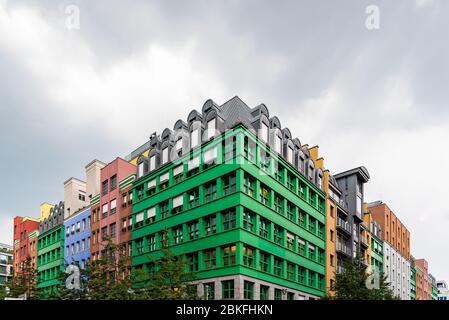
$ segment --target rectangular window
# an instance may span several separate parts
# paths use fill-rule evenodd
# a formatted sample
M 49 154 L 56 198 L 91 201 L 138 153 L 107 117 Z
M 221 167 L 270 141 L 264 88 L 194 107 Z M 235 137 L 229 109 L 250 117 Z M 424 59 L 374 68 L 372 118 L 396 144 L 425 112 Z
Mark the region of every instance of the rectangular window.
M 112 191 L 116 189 L 117 187 L 117 176 L 115 175 L 111 177 L 110 184 L 111 188 L 109 189 Z
M 156 249 L 156 235 L 153 234 L 153 235 L 148 236 L 147 238 L 148 250 L 149 252 L 157 250 Z
M 199 225 L 198 221 L 196 221 L 189 224 L 188 223 L 188 227 L 189 239 L 192 240 L 197 239 L 199 236 Z
M 282 295 L 283 297 L 282 290 L 280 289 L 275 289 L 274 292 L 274 300 L 283 300 Z
M 106 180 L 102 182 L 102 195 L 106 195 L 108 192 L 108 180 Z
M 260 285 L 260 300 L 268 300 L 269 298 L 269 287 L 264 285 Z
M 269 195 L 270 191 L 269 190 L 266 186 L 262 185 L 260 187 L 260 200 L 264 205 L 268 206 L 269 204 Z
M 305 241 L 303 239 L 299 238 L 298 239 L 298 253 L 303 256 L 305 256 Z
M 216 249 L 210 249 L 212 250 L 208 250 L 204 251 L 204 257 L 205 269 L 214 269 L 216 266 Z
M 138 164 L 138 177 L 142 177 L 144 173 L 144 162 L 142 162 Z
M 110 236 L 112 239 L 115 238 L 116 234 L 116 223 L 112 223 L 110 226 Z
M 173 206 L 172 213 L 175 214 L 181 212 L 183 208 L 183 195 L 176 196 L 178 197 L 173 198 Z
M 208 134 L 207 135 L 207 139 L 214 137 L 216 128 L 216 118 L 209 120 L 207 124 L 207 130 Z
M 152 207 L 147 210 L 147 215 L 146 224 L 150 224 L 154 222 L 155 220 L 156 211 L 156 207 Z
M 268 143 L 269 139 L 268 134 L 269 133 L 268 130 L 268 125 L 264 123 L 261 123 L 261 127 L 260 138 L 266 143 Z
M 264 252 L 260 251 L 259 256 L 259 267 L 261 271 L 265 272 L 269 272 L 269 254 Z
M 157 156 L 153 155 L 151 157 L 150 155 L 149 170 L 150 171 L 151 171 L 155 169 L 156 167 L 156 157 Z
M 274 260 L 273 271 L 274 269 L 274 274 L 278 276 L 283 276 L 283 271 L 282 269 L 283 265 L 283 261 L 280 259 L 275 257 Z
M 214 181 L 208 184 L 204 187 L 205 191 L 205 201 L 208 202 L 216 199 L 216 182 Z
M 183 166 L 182 164 L 177 167 L 173 169 L 173 178 L 175 183 L 178 183 L 182 181 L 183 179 Z
M 113 199 L 110 203 L 110 215 L 112 215 L 116 213 L 116 199 Z
M 293 281 L 295 280 L 295 266 L 293 264 L 289 263 L 287 263 L 287 279 Z
M 236 137 L 234 136 L 230 138 L 229 138 L 224 141 L 223 150 L 224 148 L 224 158 L 225 162 L 229 162 L 232 158 L 233 159 L 236 154 Z
M 163 174 L 159 177 L 159 189 L 162 190 L 166 189 L 168 187 L 169 183 L 169 172 L 167 172 Z
M 153 180 L 148 181 L 147 186 L 147 192 L 146 190 L 147 196 L 149 196 L 153 195 L 156 191 L 156 179 L 151 179 Z
M 195 207 L 199 205 L 199 190 L 200 189 L 196 188 L 189 191 L 188 190 L 189 207 L 191 208 Z
M 162 164 L 164 164 L 168 162 L 168 147 L 167 147 L 163 149 L 162 152 Z
M 183 242 L 183 227 L 181 226 L 178 227 L 173 229 L 173 234 L 174 242 L 175 244 L 179 244 Z
M 229 210 L 224 212 L 223 215 L 223 229 L 226 230 L 234 229 L 236 226 L 236 210 L 237 209 L 233 208 Z
M 249 248 L 251 247 L 244 246 L 243 249 L 243 261 L 244 265 L 248 266 L 249 267 L 253 267 L 253 248 Z
M 187 255 L 189 262 L 189 268 L 191 272 L 195 272 L 198 271 L 199 267 L 198 257 L 198 253 L 196 252 L 195 252 L 188 255 Z
M 102 209 L 102 219 L 106 218 L 108 215 L 108 204 L 106 203 L 107 204 L 103 204 Z
M 210 282 L 212 283 L 205 283 L 204 286 L 204 296 L 206 300 L 214 300 L 215 298 L 215 286 L 214 282 Z
M 223 299 L 233 299 L 234 297 L 234 280 L 225 280 L 227 281 L 222 281 L 222 295 Z
M 194 148 L 199 145 L 199 129 L 196 129 L 192 131 L 190 137 L 191 144 L 191 148 Z
M 254 163 L 255 161 L 255 153 L 256 147 L 254 142 L 252 141 L 250 141 L 249 137 L 245 136 L 244 141 L 244 155 L 249 161 Z
M 212 215 L 205 218 L 204 219 L 205 234 L 208 235 L 216 233 L 216 216 L 214 215 Z
M 144 214 L 143 212 L 140 212 L 136 214 L 135 225 L 136 228 L 138 228 L 142 226 L 143 226 Z
M 286 210 L 287 214 L 287 218 L 291 221 L 296 222 L 296 213 L 295 211 L 296 207 L 291 202 L 287 202 Z
M 103 227 L 101 230 L 101 232 L 102 240 L 106 240 L 108 236 L 107 229 L 107 227 Z M 72 246 L 73 248 L 73 245 Z
M 257 182 L 251 176 L 247 175 L 245 175 L 244 180 L 244 185 L 243 189 L 245 193 L 249 195 L 250 197 L 254 197 L 255 183 Z
M 283 231 L 281 227 L 275 226 L 274 229 L 274 242 L 280 245 L 283 245 Z
M 252 212 L 246 209 L 245 208 L 243 220 L 243 224 L 244 228 L 252 232 L 255 232 L 255 214 Z
M 136 252 L 137 254 L 141 254 L 144 253 L 144 239 L 142 238 L 140 239 L 138 239 L 135 241 L 136 245 Z
M 254 298 L 254 282 L 244 281 L 244 299 L 251 300 L 255 299 Z
M 299 210 L 299 225 L 304 228 L 306 227 L 306 223 L 305 225 L 306 219 L 306 213 L 305 213 L 301 210 Z
M 287 248 L 290 250 L 294 250 L 295 237 L 294 234 L 293 234 L 289 232 L 286 233 L 287 243 Z
M 235 172 L 224 177 L 223 178 L 223 187 L 224 195 L 227 195 L 232 193 L 236 191 L 236 177 Z
M 287 150 L 287 158 L 288 162 L 289 162 L 294 165 L 294 156 L 293 156 L 294 154 L 293 149 L 290 147 L 288 147 Z
M 281 214 L 282 214 L 283 208 L 283 199 L 279 196 L 276 193 L 274 196 L 274 205 L 275 211 Z
M 308 249 L 309 247 L 309 257 L 310 259 L 315 261 L 317 257 L 316 254 L 316 249 L 314 245 L 309 244 Z
M 260 218 L 259 229 L 259 235 L 263 237 L 268 239 L 269 237 L 269 222 L 267 220 L 261 219 Z
M 169 201 L 167 200 L 165 201 L 164 201 L 159 204 L 160 214 L 162 219 L 166 218 L 168 216 L 169 210 Z
M 214 147 L 205 151 L 204 152 L 203 158 L 204 160 L 204 165 L 209 165 L 209 166 L 216 163 L 217 157 L 217 146 Z
M 223 265 L 226 266 L 230 265 L 234 265 L 236 261 L 236 246 L 234 245 L 230 246 L 228 246 L 223 248 Z
M 198 156 L 194 158 L 190 160 L 189 159 L 188 165 L 188 169 L 187 176 L 191 176 L 199 172 L 199 158 Z

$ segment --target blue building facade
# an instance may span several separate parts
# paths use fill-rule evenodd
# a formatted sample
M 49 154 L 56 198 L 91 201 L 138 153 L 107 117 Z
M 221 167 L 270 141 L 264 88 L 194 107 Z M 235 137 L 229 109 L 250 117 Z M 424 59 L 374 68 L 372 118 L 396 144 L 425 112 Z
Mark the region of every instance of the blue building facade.
M 82 210 L 66 219 L 64 223 L 65 233 L 65 251 L 64 256 L 66 265 L 75 264 L 84 269 L 87 265 L 90 258 L 90 221 L 91 211 L 90 207 Z

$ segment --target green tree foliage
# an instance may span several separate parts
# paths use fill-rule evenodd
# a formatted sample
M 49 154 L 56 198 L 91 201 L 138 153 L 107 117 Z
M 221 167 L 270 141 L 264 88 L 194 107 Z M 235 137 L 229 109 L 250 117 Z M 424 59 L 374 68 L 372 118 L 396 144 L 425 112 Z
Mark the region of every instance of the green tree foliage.
M 11 280 L 8 282 L 7 287 L 9 288 L 9 292 L 8 296 L 11 297 L 17 298 L 22 295 L 26 294 L 27 299 L 33 300 L 38 298 L 37 281 L 37 271 L 32 264 L 32 259 L 29 255 L 22 265 L 21 270 L 17 270 L 14 274 Z
M 347 300 L 390 300 L 397 299 L 389 288 L 388 283 L 386 280 L 386 276 L 382 273 L 378 273 L 379 278 L 378 285 L 368 288 L 367 283 L 368 278 L 374 279 L 371 275 L 366 272 L 366 268 L 362 263 L 362 259 L 359 257 L 353 260 L 348 259 L 343 262 L 343 272 L 336 274 L 334 286 L 331 291 L 327 293 L 324 299 Z
M 157 260 L 150 257 L 151 261 L 148 271 L 140 270 L 136 270 L 133 275 L 133 283 L 135 287 L 136 298 L 144 300 L 177 300 L 184 299 L 186 300 L 199 299 L 196 288 L 196 285 L 191 283 L 196 279 L 196 273 L 189 271 L 189 262 L 184 255 L 176 255 L 169 244 L 168 237 L 163 235 L 164 241 L 161 250 L 161 255 Z M 165 230 L 165 235 L 167 234 Z
M 130 259 L 125 253 L 124 246 L 115 244 L 108 239 L 106 241 L 104 246 L 105 254 L 98 259 L 89 264 L 87 275 L 88 279 L 88 290 L 87 294 L 89 299 L 100 300 L 128 300 L 133 298 L 131 287 L 130 272 L 129 273 Z

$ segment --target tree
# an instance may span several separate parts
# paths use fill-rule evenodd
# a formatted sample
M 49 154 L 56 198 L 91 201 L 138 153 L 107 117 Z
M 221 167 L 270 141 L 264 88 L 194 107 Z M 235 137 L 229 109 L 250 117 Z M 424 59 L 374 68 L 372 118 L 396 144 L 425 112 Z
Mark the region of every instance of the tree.
M 98 259 L 90 262 L 87 273 L 88 281 L 88 289 L 87 293 L 88 299 L 101 300 L 127 300 L 132 299 L 131 281 L 129 271 L 130 259 L 125 253 L 124 246 L 121 244 L 114 244 L 109 239 L 105 239 L 106 244 L 104 247 L 103 255 Z
M 188 261 L 184 255 L 175 255 L 168 241 L 166 230 L 163 237 L 163 243 L 161 249 L 162 256 L 157 259 L 150 257 L 151 261 L 148 272 L 141 270 L 136 270 L 133 275 L 133 283 L 136 289 L 136 298 L 143 300 L 188 300 L 199 299 L 197 293 L 196 286 L 192 283 L 196 278 L 196 273 L 190 271 Z
M 0 285 L 0 301 L 6 299 L 4 298 L 8 296 L 7 292 L 7 288 L 6 285 Z
M 389 289 L 386 277 L 383 273 L 378 273 L 379 279 L 378 283 L 379 285 L 372 288 L 368 288 L 367 281 L 371 275 L 366 272 L 366 268 L 362 263 L 362 258 L 358 257 L 353 260 L 349 259 L 343 262 L 343 272 L 336 274 L 334 286 L 331 291 L 334 294 L 327 293 L 324 299 L 347 300 L 389 300 L 396 299 L 391 290 Z
M 7 287 L 9 288 L 9 292 L 8 296 L 17 298 L 22 295 L 26 294 L 27 299 L 33 300 L 38 298 L 37 281 L 37 271 L 32 264 L 32 259 L 29 255 L 21 265 L 21 269 L 16 271 L 10 281 L 8 282 Z

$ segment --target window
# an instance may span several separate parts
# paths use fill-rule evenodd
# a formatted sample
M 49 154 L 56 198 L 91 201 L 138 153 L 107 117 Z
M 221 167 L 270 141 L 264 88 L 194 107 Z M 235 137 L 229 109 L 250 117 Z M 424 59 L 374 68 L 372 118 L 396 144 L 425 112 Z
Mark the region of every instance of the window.
M 234 245 L 230 246 L 228 246 L 223 248 L 223 265 L 226 266 L 230 265 L 234 265 L 236 261 L 236 246 Z
M 249 267 L 253 267 L 253 249 L 249 247 L 245 246 L 243 248 L 243 261 L 244 265 L 248 266 Z
M 254 232 L 255 224 L 255 214 L 245 209 L 243 219 L 243 224 L 244 228 L 252 232 Z
M 289 162 L 294 165 L 294 156 L 293 156 L 294 154 L 293 149 L 292 147 L 288 147 L 287 150 L 287 158 L 288 162 Z
M 305 195 L 306 187 L 304 183 L 300 180 L 299 181 L 299 186 L 298 190 L 299 196 L 303 199 L 305 199 Z
M 66 229 L 66 236 L 69 237 L 70 235 L 70 229 L 69 225 Z
M 189 268 L 191 272 L 199 271 L 198 270 L 199 265 L 198 260 L 198 254 L 199 253 L 195 252 L 188 255 L 187 256 L 187 257 L 189 261 Z
M 269 173 L 270 167 L 271 157 L 267 154 L 265 150 L 261 150 L 260 159 L 260 165 L 262 170 L 268 173 Z
M 188 190 L 189 207 L 192 208 L 197 206 L 198 204 L 199 206 L 199 190 L 200 189 L 196 188 L 189 191 Z
M 86 228 L 86 219 L 83 219 L 82 222 L 82 230 L 84 231 Z
M 110 215 L 112 215 L 116 213 L 116 199 L 113 199 L 110 203 Z
M 280 245 L 282 245 L 283 239 L 283 231 L 280 227 L 276 226 L 274 226 L 274 242 Z
M 151 171 L 155 169 L 156 167 L 156 157 L 157 156 L 154 155 L 150 156 L 149 169 Z
M 281 183 L 283 183 L 283 174 L 285 170 L 285 168 L 276 161 L 274 164 L 274 172 L 277 180 Z
M 283 272 L 282 267 L 283 263 L 281 259 L 275 257 L 274 260 L 273 271 L 274 269 L 274 274 L 278 276 L 283 276 Z
M 78 242 L 76 242 L 76 251 L 74 252 L 79 253 L 80 251 L 80 243 Z M 53 256 L 52 258 L 54 258 Z
M 112 191 L 116 189 L 117 187 L 117 176 L 115 175 L 111 177 L 110 183 L 111 187 L 110 190 Z
M 205 201 L 208 202 L 216 199 L 216 183 L 215 181 L 208 184 L 204 187 L 205 189 Z
M 107 227 L 103 227 L 101 230 L 101 234 L 102 240 L 106 240 L 108 236 L 107 231 Z M 73 251 L 72 249 L 72 253 L 73 255 Z M 73 248 L 73 245 L 72 246 Z
M 236 213 L 235 208 L 233 208 L 223 213 L 223 229 L 226 230 L 234 229 L 236 226 Z
M 223 178 L 223 185 L 224 195 L 227 195 L 232 193 L 236 191 L 236 177 L 235 173 L 231 173 L 233 174 L 228 175 Z
M 228 280 L 226 281 L 222 281 L 222 295 L 223 299 L 233 299 L 234 297 L 234 280 Z
M 147 238 L 148 250 L 149 252 L 157 250 L 156 249 L 156 235 L 153 234 L 153 235 L 148 236 Z
M 254 298 L 254 282 L 244 281 L 244 299 L 253 300 Z
M 306 226 L 305 221 L 306 223 L 306 215 L 303 211 L 299 210 L 299 224 L 300 226 L 305 228 Z
M 164 164 L 168 162 L 168 147 L 165 147 L 162 151 L 162 164 Z
M 282 290 L 280 289 L 275 289 L 274 292 L 274 299 L 277 300 L 282 300 Z
M 204 296 L 206 300 L 214 300 L 215 296 L 215 285 L 212 281 L 211 283 L 205 283 L 204 286 Z
M 203 156 L 204 162 L 204 167 L 212 165 L 216 163 L 217 155 L 217 146 L 214 147 L 205 151 Z
M 187 175 L 190 176 L 194 175 L 195 174 L 199 171 L 199 158 L 198 156 L 194 158 L 190 160 L 189 159 L 188 166 L 188 170 Z
M 210 249 L 212 250 L 208 250 L 204 251 L 204 255 L 205 269 L 212 269 L 216 267 L 216 249 Z
M 159 205 L 161 218 L 163 219 L 167 217 L 169 212 L 169 201 L 167 200 L 162 202 Z
M 167 172 L 163 174 L 159 177 L 159 189 L 162 190 L 166 189 L 168 187 L 169 181 L 169 172 Z
M 308 249 L 309 247 L 309 258 L 313 260 L 316 260 L 317 256 L 316 255 L 316 249 L 314 245 L 310 244 L 309 243 Z
M 296 217 L 295 208 L 296 208 L 291 202 L 287 202 L 286 210 L 287 212 L 287 218 L 292 221 L 295 222 L 296 222 Z
M 173 169 L 173 178 L 175 183 L 178 183 L 182 181 L 183 179 L 183 166 L 182 164 Z
M 260 187 L 260 201 L 264 204 L 268 206 L 269 204 L 269 192 L 270 192 L 268 188 L 262 185 Z
M 199 236 L 199 225 L 198 221 L 196 221 L 189 224 L 188 223 L 188 228 L 189 238 L 190 240 L 197 239 Z
M 138 164 L 138 177 L 142 177 L 144 173 L 144 162 L 142 162 Z
M 142 254 L 144 251 L 144 240 L 142 237 L 141 239 L 137 239 L 135 243 L 136 243 L 136 253 L 138 254 Z
M 107 204 L 103 204 L 102 209 L 102 219 L 106 218 L 108 215 L 108 204 L 106 203 Z
M 81 201 L 85 201 L 85 193 L 79 193 L 78 196 L 79 200 Z
M 311 287 L 315 287 L 316 283 L 315 276 L 315 272 L 313 272 L 309 270 L 309 281 L 308 285 Z
M 254 162 L 255 160 L 255 153 L 256 147 L 254 142 L 249 140 L 249 137 L 245 136 L 244 141 L 244 155 L 250 162 Z
M 293 281 L 295 280 L 295 266 L 293 264 L 289 263 L 287 263 L 287 279 Z
M 287 241 L 287 248 L 290 250 L 294 250 L 295 237 L 294 234 L 293 234 L 289 232 L 286 233 Z
M 236 154 L 236 137 L 234 136 L 230 138 L 229 138 L 224 141 L 224 160 L 227 162 L 233 158 Z
M 309 231 L 314 234 L 316 233 L 316 228 L 317 220 L 314 218 L 310 216 L 309 215 L 309 220 L 308 227 Z
M 173 234 L 174 242 L 175 244 L 179 244 L 183 242 L 183 230 L 182 226 L 180 226 L 178 227 L 173 229 Z
M 287 295 L 287 300 L 296 300 L 294 298 L 295 296 L 293 292 L 288 292 Z
M 143 226 L 144 214 L 145 213 L 141 212 L 136 214 L 135 223 L 135 227 L 138 228 L 142 226 Z
M 108 192 L 108 180 L 106 180 L 102 182 L 102 195 L 106 195 Z
M 274 196 L 274 205 L 275 211 L 282 214 L 283 208 L 283 199 L 279 196 L 276 193 Z
M 116 234 L 116 223 L 112 223 L 110 226 L 110 236 L 111 238 L 115 238 Z
M 86 248 L 85 243 L 85 239 L 83 239 L 81 243 L 81 251 L 85 251 Z
M 250 197 L 254 197 L 255 183 L 256 181 L 251 176 L 247 175 L 245 175 L 244 180 L 244 186 L 243 188 L 245 193 L 249 195 Z
M 154 222 L 155 220 L 156 211 L 156 207 L 152 207 L 147 210 L 147 215 L 146 224 L 150 224 Z
M 182 211 L 183 207 L 183 195 L 176 196 L 178 197 L 173 198 L 173 206 L 172 213 L 178 213 Z
M 199 145 L 199 129 L 196 129 L 192 131 L 190 137 L 191 144 L 191 148 L 194 148 Z
M 209 120 L 207 124 L 207 139 L 214 137 L 216 128 L 216 118 Z
M 269 298 L 269 287 L 264 285 L 260 285 L 260 300 L 268 300 Z
M 266 143 L 268 143 L 269 139 L 268 141 L 268 125 L 264 123 L 261 123 L 261 125 L 260 138 Z
M 269 226 L 269 222 L 267 220 L 261 219 L 260 218 L 259 229 L 259 235 L 263 237 L 268 239 L 269 237 L 269 232 L 268 230 Z
M 216 233 L 216 217 L 217 216 L 214 215 L 204 218 L 205 234 L 208 235 Z
M 282 139 L 278 134 L 278 132 L 276 132 L 276 133 L 274 137 L 274 149 L 277 153 L 281 153 L 282 147 Z M 277 131 L 279 130 L 275 130 Z
M 298 238 L 298 253 L 303 256 L 305 256 L 305 244 L 306 244 L 304 240 L 300 238 Z

